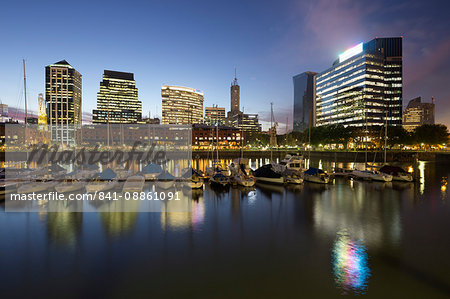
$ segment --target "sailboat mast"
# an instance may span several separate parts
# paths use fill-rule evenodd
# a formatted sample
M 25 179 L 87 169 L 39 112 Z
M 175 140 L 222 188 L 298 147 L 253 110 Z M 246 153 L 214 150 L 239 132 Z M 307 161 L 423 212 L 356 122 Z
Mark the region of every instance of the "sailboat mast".
M 273 157 L 272 146 L 272 142 L 273 126 L 273 104 L 271 101 L 270 105 L 271 103 L 271 116 L 270 123 L 271 121 L 270 130 L 270 160 L 272 163 Z
M 386 109 L 385 116 L 385 129 L 384 146 L 384 164 L 386 164 L 387 160 L 387 111 Z
M 309 167 L 311 163 L 310 160 L 311 143 L 311 123 L 312 111 L 313 110 L 309 109 L 309 129 L 308 136 L 309 134 L 308 139 L 308 161 Z
M 244 131 L 242 123 L 241 124 L 241 158 L 243 158 L 244 142 L 243 135 L 244 137 Z M 244 111 L 245 109 L 243 106 L 243 111 L 242 111 L 244 115 Z
M 219 146 L 218 139 L 219 141 L 218 136 L 218 125 L 219 127 L 218 120 L 218 116 L 216 111 L 216 146 L 217 144 L 216 149 L 216 159 L 218 164 L 219 162 Z M 216 110 L 218 107 L 218 105 L 216 105 Z
M 27 100 L 27 95 L 26 80 L 26 76 L 25 59 L 23 59 L 23 63 L 24 79 L 24 96 L 25 114 L 25 138 L 26 156 L 28 162 L 28 142 L 29 144 L 28 135 L 28 121 Z

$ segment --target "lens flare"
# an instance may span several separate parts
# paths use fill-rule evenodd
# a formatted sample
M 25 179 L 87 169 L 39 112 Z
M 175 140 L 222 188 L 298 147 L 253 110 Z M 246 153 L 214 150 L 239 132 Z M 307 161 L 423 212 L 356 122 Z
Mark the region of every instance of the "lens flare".
M 359 241 L 355 241 L 351 239 L 348 233 L 344 231 L 345 232 L 339 232 L 335 241 L 332 253 L 333 270 L 335 281 L 338 287 L 343 290 L 343 294 L 365 294 L 367 290 L 368 282 L 370 275 L 370 270 L 368 264 L 368 257 L 365 246 Z

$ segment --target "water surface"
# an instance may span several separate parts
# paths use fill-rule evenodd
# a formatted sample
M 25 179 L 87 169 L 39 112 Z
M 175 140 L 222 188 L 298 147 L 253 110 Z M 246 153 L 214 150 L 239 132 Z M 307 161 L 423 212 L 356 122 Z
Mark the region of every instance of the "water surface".
M 450 297 L 450 214 L 449 191 L 443 189 L 441 179 L 450 177 L 450 165 L 420 162 L 418 171 L 422 177 L 415 183 L 371 183 L 338 178 L 329 186 L 306 183 L 301 186 L 287 186 L 257 185 L 254 190 L 231 187 L 227 190 L 214 190 L 207 186 L 201 192 L 193 192 L 192 213 L 0 213 L 0 291 L 3 297 L 10 295 L 37 297 L 51 296 L 78 297 L 106 296 L 119 298 L 134 296 L 232 297 L 267 297 L 296 296 L 317 297 L 366 294 L 370 297 Z

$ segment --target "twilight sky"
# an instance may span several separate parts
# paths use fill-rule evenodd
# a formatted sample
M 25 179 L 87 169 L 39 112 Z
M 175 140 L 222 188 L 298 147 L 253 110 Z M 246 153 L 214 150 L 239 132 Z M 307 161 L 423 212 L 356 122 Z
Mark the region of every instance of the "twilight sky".
M 436 100 L 436 121 L 450 125 L 450 1 L 373 1 L 327 0 L 305 1 L 282 0 L 274 1 L 155 0 L 141 1 L 4 1 L 0 6 L 0 100 L 12 106 L 23 106 L 23 81 L 22 58 L 26 58 L 29 108 L 36 111 L 38 93 L 45 93 L 45 79 L 44 66 L 65 59 L 83 75 L 83 111 L 90 113 L 96 106 L 96 97 L 104 68 L 134 73 L 144 114 L 161 115 L 160 86 L 166 84 L 186 86 L 202 90 L 205 94 L 205 106 L 216 104 L 229 110 L 229 89 L 236 65 L 241 92 L 241 104 L 247 113 L 260 113 L 260 120 L 269 120 L 270 102 L 274 102 L 275 116 L 284 134 L 286 116 L 292 124 L 292 111 L 293 95 L 292 76 L 307 70 L 321 72 L 330 66 L 340 52 L 362 41 L 368 41 L 375 37 L 403 36 L 404 80 L 404 107 L 412 97 L 421 96 L 426 101 L 431 101 L 432 95 Z

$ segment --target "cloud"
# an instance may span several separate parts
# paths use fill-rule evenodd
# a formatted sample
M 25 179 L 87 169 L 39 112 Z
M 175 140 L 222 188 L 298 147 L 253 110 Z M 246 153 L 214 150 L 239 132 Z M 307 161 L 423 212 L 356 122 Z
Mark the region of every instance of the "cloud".
M 437 99 L 436 119 L 450 126 L 450 120 L 444 112 L 450 110 L 450 92 L 446 86 L 450 80 L 450 39 L 448 35 L 450 28 L 450 22 L 444 13 L 450 4 L 443 1 L 405 1 L 393 3 L 386 1 L 354 1 L 350 0 L 336 1 L 319 0 L 304 2 L 294 2 L 286 24 L 286 29 L 273 51 L 271 58 L 293 72 L 298 73 L 308 70 L 320 72 L 328 68 L 340 52 L 361 41 L 368 41 L 375 37 L 404 36 L 403 43 L 403 58 L 404 66 L 403 79 L 404 105 L 411 98 L 422 95 L 427 100 L 433 96 Z

